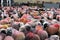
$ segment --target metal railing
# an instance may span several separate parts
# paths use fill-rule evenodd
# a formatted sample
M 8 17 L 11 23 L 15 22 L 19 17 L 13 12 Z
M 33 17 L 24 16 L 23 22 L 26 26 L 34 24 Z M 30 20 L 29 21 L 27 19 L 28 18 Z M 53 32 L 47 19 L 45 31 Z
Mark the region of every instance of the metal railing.
M 1 4 L 0 2 L 1 7 L 6 6 L 11 6 L 12 3 L 11 0 L 8 0 L 4 1 L 6 0 L 1 0 Z

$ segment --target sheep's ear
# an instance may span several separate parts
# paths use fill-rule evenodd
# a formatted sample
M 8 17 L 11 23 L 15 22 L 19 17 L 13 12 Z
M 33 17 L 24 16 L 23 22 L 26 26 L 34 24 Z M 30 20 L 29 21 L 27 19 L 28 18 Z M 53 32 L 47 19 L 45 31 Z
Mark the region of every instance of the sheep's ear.
M 20 27 L 21 26 L 19 22 L 18 27 Z
M 44 25 L 44 29 L 48 27 L 48 24 L 46 22 Z
M 7 36 L 11 36 L 12 34 L 12 30 L 7 30 Z
M 2 29 L 1 28 L 0 33 L 6 34 L 6 29 Z
M 1 33 L 6 34 L 6 31 L 5 30 L 1 30 Z

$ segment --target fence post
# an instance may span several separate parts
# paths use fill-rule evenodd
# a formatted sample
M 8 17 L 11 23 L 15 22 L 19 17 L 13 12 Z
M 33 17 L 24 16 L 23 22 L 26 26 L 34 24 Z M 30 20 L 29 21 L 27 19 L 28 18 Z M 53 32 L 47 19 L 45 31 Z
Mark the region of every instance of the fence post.
M 11 0 L 9 0 L 9 6 L 11 6 Z
M 1 0 L 1 7 L 3 7 L 3 0 Z
M 7 7 L 9 3 L 8 4 L 8 0 L 7 1 Z

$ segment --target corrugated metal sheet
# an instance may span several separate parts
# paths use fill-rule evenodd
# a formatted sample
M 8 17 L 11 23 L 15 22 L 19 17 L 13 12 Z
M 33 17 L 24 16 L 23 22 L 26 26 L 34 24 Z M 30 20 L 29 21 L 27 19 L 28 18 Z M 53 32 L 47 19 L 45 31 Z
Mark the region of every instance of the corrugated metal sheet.
M 25 2 L 29 1 L 32 2 L 41 1 L 52 2 L 60 2 L 60 0 L 13 0 L 16 2 Z

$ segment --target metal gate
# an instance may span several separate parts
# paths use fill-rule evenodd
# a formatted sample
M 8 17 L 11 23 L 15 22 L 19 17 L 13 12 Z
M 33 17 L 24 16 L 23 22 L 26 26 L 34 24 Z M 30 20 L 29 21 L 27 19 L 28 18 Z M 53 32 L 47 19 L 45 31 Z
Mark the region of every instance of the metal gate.
M 11 2 L 12 4 L 11 0 L 0 0 L 0 5 L 1 7 L 6 6 L 11 6 Z

